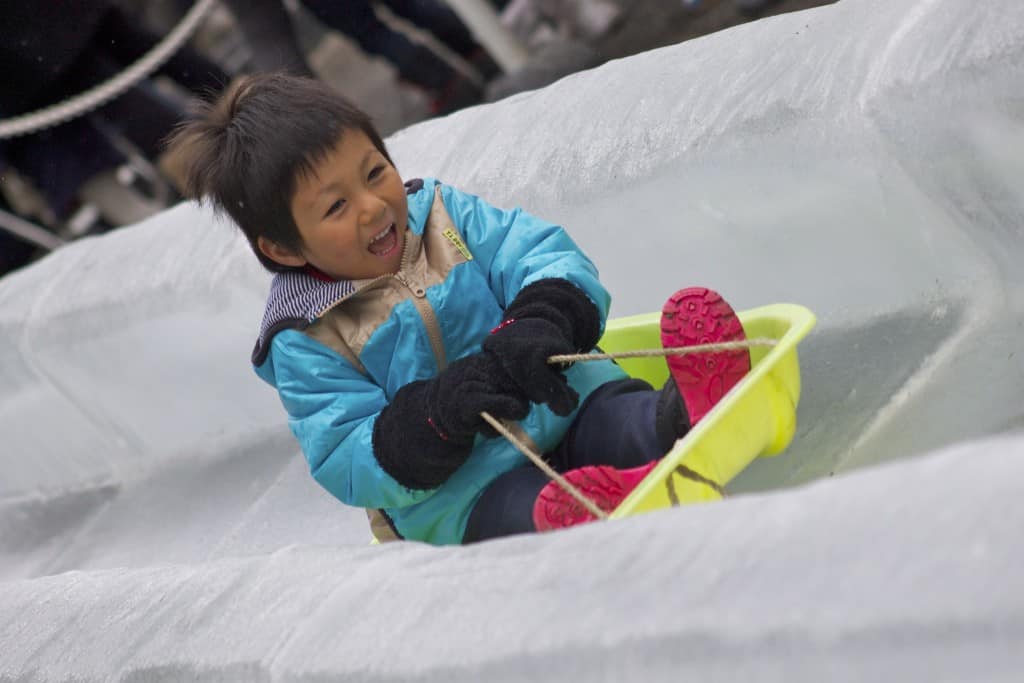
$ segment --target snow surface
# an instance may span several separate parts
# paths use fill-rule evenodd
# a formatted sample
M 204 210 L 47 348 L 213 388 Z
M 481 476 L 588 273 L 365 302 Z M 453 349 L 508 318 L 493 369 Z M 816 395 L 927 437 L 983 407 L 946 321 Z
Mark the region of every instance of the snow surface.
M 387 141 L 404 176 L 432 175 L 505 206 L 518 205 L 564 224 L 596 261 L 622 315 L 655 309 L 677 287 L 700 283 L 720 290 L 739 308 L 792 300 L 816 311 L 820 325 L 801 346 L 804 387 L 796 439 L 785 455 L 758 462 L 733 483 L 728 501 L 561 532 L 443 550 L 412 543 L 370 548 L 363 514 L 338 504 L 311 482 L 273 391 L 254 378 L 247 360 L 269 281 L 231 227 L 183 204 L 133 228 L 78 242 L 0 284 L 0 681 L 355 680 L 674 680 L 681 678 L 783 680 L 1018 680 L 1024 661 L 1023 503 L 1024 421 L 1024 11 L 1017 0 L 844 0 L 835 5 L 764 20 L 576 74 L 551 87 L 403 130 Z

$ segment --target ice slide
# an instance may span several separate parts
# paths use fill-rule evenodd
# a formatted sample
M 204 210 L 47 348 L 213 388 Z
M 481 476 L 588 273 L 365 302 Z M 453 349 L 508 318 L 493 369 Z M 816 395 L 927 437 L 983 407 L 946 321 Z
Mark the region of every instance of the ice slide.
M 130 229 L 72 244 L 0 285 L 0 681 L 629 680 L 1019 680 L 1024 663 L 1024 498 L 1024 267 L 1024 11 L 1017 0 L 845 0 L 827 7 L 769 19 L 576 74 L 546 89 L 403 130 L 388 141 L 404 176 L 433 175 L 503 205 L 518 204 L 565 224 L 595 259 L 615 296 L 615 316 L 656 309 L 678 285 L 707 284 L 725 293 L 740 308 L 793 300 L 817 312 L 819 327 L 801 346 L 804 386 L 797 437 L 786 455 L 757 463 L 735 481 L 727 501 L 557 532 L 444 550 L 411 543 L 369 547 L 363 514 L 335 503 L 307 476 L 275 396 L 252 375 L 247 359 L 268 281 L 231 228 L 187 203 Z

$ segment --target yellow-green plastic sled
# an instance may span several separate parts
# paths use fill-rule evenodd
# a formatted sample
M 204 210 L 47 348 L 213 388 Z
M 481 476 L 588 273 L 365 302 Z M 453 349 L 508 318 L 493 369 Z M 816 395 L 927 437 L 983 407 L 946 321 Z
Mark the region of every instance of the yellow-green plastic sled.
M 790 304 L 775 304 L 737 313 L 748 339 L 765 338 L 778 339 L 776 346 L 751 347 L 751 371 L 721 399 L 685 437 L 676 442 L 672 449 L 609 517 L 615 519 L 647 511 L 679 505 L 720 499 L 725 485 L 757 457 L 778 454 L 791 442 L 796 426 L 796 411 L 801 389 L 797 344 L 815 325 L 815 317 L 806 307 Z M 654 313 L 609 320 L 600 348 L 608 353 L 660 347 L 660 314 Z M 668 368 L 662 356 L 618 360 L 628 373 L 659 388 L 668 377 Z

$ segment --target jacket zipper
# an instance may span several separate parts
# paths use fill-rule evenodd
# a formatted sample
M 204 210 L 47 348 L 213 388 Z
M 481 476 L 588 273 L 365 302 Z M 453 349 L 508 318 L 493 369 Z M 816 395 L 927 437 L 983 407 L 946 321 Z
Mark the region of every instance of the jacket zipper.
M 440 327 L 436 314 L 431 304 L 426 300 L 424 288 L 418 286 L 414 287 L 400 272 L 393 275 L 414 294 L 413 302 L 423 321 L 427 332 L 428 339 L 432 348 L 439 371 L 444 370 L 447 365 L 447 361 L 442 339 Z
M 399 270 L 395 273 L 384 274 L 367 282 L 356 290 L 336 300 L 325 307 L 319 312 L 317 317 L 321 317 L 333 308 L 358 293 L 385 279 L 396 279 L 412 293 L 413 302 L 425 326 L 427 334 L 439 371 L 443 370 L 448 366 L 440 328 L 435 311 L 425 296 L 425 288 L 418 286 L 413 286 L 404 274 L 407 266 L 409 240 L 405 239 L 403 246 Z

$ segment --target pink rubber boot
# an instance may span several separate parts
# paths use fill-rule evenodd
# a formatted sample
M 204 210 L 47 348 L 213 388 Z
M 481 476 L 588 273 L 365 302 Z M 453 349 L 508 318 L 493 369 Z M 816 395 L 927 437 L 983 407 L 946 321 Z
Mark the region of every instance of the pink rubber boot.
M 746 338 L 739 320 L 734 311 L 717 292 L 704 288 L 685 288 L 672 295 L 663 307 L 661 322 L 662 347 L 675 347 L 741 341 Z M 731 388 L 737 384 L 750 370 L 750 357 L 747 348 L 730 351 L 718 351 L 665 357 L 686 409 L 691 427 L 697 424 Z
M 612 512 L 658 463 L 655 461 L 633 469 L 619 469 L 605 465 L 587 466 L 572 470 L 563 475 L 571 484 L 606 513 Z M 538 532 L 571 526 L 595 520 L 595 516 L 556 482 L 551 481 L 541 491 L 534 504 L 533 520 Z

